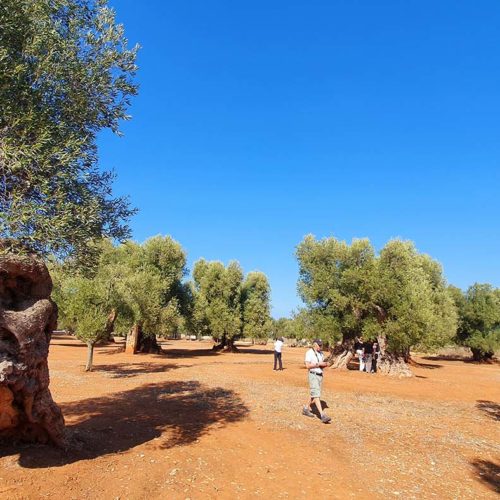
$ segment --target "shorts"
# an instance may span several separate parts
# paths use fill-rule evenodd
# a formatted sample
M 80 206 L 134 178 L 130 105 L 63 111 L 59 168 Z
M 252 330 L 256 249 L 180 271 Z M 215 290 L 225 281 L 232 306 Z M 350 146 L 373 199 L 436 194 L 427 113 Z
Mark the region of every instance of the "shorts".
M 321 395 L 321 389 L 323 380 L 323 376 L 319 376 L 319 375 L 313 372 L 309 372 L 308 376 L 310 391 L 310 396 L 313 398 L 319 398 Z

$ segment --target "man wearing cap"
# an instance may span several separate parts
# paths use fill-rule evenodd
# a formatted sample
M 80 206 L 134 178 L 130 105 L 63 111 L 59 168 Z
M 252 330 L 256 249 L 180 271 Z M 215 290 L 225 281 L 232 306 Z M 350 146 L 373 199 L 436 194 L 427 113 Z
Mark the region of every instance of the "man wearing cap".
M 323 378 L 323 368 L 327 367 L 328 363 L 324 362 L 324 357 L 321 350 L 322 346 L 322 341 L 316 338 L 313 342 L 313 346 L 306 352 L 305 359 L 305 364 L 308 371 L 308 376 L 310 391 L 310 398 L 304 407 L 302 413 L 306 416 L 311 417 L 315 416 L 311 409 L 311 405 L 314 403 L 320 415 L 322 422 L 326 424 L 331 421 L 331 417 L 327 416 L 322 410 L 320 397 Z

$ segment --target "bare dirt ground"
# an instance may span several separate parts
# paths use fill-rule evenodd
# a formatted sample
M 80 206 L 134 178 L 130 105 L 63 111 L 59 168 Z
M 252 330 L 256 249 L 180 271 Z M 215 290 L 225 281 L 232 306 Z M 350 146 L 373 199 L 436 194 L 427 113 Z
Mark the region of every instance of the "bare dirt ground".
M 500 477 L 500 365 L 481 365 L 433 357 L 416 357 L 419 365 L 414 368 L 415 378 L 401 380 L 351 371 L 341 373 L 329 370 L 325 375 L 323 398 L 333 419 L 330 425 L 301 415 L 301 407 L 307 397 L 306 372 L 302 364 L 305 348 L 284 348 L 284 372 L 272 371 L 272 351 L 266 346 L 243 346 L 238 354 L 212 353 L 209 343 L 182 341 L 163 342 L 166 355 L 125 355 L 116 344 L 96 349 L 94 372 L 83 373 L 86 347 L 69 336 L 56 335 L 53 339 L 49 358 L 52 396 L 63 408 L 71 444 L 66 452 L 45 446 L 12 445 L 0 447 L 0 492 L 2 498 L 109 499 L 292 498 L 412 498 L 461 499 L 498 498 Z

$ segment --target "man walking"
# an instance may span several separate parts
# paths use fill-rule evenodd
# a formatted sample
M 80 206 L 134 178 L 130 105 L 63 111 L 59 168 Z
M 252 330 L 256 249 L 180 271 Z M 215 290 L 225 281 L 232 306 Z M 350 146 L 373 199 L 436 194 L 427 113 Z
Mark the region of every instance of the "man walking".
M 283 370 L 282 361 L 282 348 L 284 344 L 283 339 L 284 338 L 280 337 L 275 341 L 274 346 L 274 370 L 277 370 L 278 362 L 279 364 L 279 370 Z
M 311 410 L 311 405 L 314 404 L 318 411 L 322 422 L 326 424 L 331 421 L 331 417 L 327 416 L 322 410 L 321 402 L 320 398 L 323 379 L 323 368 L 325 368 L 329 365 L 324 360 L 323 354 L 321 350 L 322 346 L 322 341 L 316 338 L 313 342 L 313 346 L 306 352 L 305 359 L 305 364 L 308 371 L 308 377 L 310 392 L 310 397 L 302 412 L 304 416 L 314 417 L 314 414 Z

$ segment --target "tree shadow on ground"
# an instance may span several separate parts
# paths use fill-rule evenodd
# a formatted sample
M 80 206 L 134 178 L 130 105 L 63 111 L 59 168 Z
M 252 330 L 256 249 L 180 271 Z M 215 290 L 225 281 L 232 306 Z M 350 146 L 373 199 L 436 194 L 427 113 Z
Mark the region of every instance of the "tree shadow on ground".
M 489 488 L 495 492 L 500 493 L 500 466 L 490 461 L 477 459 L 472 462 L 471 463 L 475 470 L 476 477 Z
M 165 364 L 149 363 L 116 363 L 118 364 L 104 365 L 95 365 L 93 369 L 94 372 L 105 372 L 106 376 L 113 378 L 129 378 L 144 374 L 161 373 L 171 370 L 182 368 L 191 367 L 186 365 Z
M 492 401 L 484 400 L 477 400 L 476 407 L 487 415 L 494 420 L 500 421 L 500 404 Z
M 431 369 L 436 369 L 443 368 L 443 365 L 439 364 L 428 363 L 424 363 L 416 361 L 413 361 L 411 365 L 411 366 L 416 368 Z M 426 359 L 428 358 L 423 358 Z
M 262 350 L 263 349 L 248 348 L 237 346 L 237 350 L 236 353 L 247 354 L 262 354 L 269 355 L 274 353 L 274 350 L 270 349 Z
M 61 343 L 57 342 L 59 343 L 54 343 L 50 345 L 51 348 L 64 347 L 72 347 L 70 348 L 77 347 L 82 347 L 87 348 L 87 345 L 84 343 Z
M 422 356 L 421 360 L 422 359 L 430 361 L 453 361 L 468 362 L 472 362 L 472 358 L 458 355 L 431 355 L 429 356 Z
M 211 348 L 213 347 L 209 347 L 205 349 L 183 349 L 179 348 L 167 349 L 163 349 L 163 355 L 166 355 L 170 357 L 193 357 L 216 356 L 220 355 L 231 354 L 222 350 L 216 350 Z M 264 350 L 260 349 L 248 348 L 237 346 L 236 350 L 231 353 L 238 354 L 257 354 L 272 355 L 274 351 L 272 350 Z
M 19 465 L 28 468 L 43 468 L 61 466 L 83 460 L 93 459 L 105 455 L 124 452 L 142 444 L 155 440 L 154 446 L 163 449 L 190 444 L 214 428 L 218 428 L 243 419 L 248 415 L 249 410 L 238 395 L 232 391 L 219 387 L 206 387 L 195 381 L 174 381 L 155 384 L 149 384 L 130 390 L 106 396 L 78 401 L 60 405 L 65 418 L 71 422 L 67 429 L 68 443 L 67 450 L 41 445 L 9 445 L 1 448 L 0 457 L 16 454 L 20 454 Z
M 211 347 L 206 349 L 163 349 L 163 355 L 165 356 L 177 358 L 178 357 L 195 357 L 216 356 L 224 354 L 219 351 L 213 350 Z
M 110 349 L 103 349 L 98 351 L 100 356 L 101 355 L 113 355 L 123 353 L 125 352 L 125 344 L 115 344 L 115 347 Z

